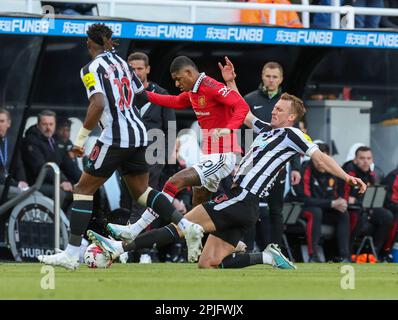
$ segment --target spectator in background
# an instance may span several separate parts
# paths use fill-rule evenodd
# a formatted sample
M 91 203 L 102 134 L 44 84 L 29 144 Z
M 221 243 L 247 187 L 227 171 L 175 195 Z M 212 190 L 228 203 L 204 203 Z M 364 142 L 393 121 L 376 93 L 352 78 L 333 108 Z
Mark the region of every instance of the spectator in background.
M 350 220 L 351 238 L 354 240 L 362 235 L 368 226 L 367 221 L 373 228 L 373 234 L 375 249 L 378 256 L 382 256 L 386 254 L 382 250 L 392 227 L 393 220 L 393 216 L 391 212 L 384 208 L 378 208 L 372 209 L 372 212 L 366 212 L 360 209 L 350 209 L 350 206 L 361 206 L 363 198 L 363 195 L 358 195 L 358 187 L 353 187 L 344 181 L 339 180 L 338 185 L 338 194 L 347 201 L 349 206 Z M 377 179 L 375 171 L 371 170 L 371 166 L 373 162 L 372 149 L 366 146 L 360 146 L 355 153 L 355 158 L 351 161 L 347 162 L 343 165 L 343 169 L 350 175 L 360 178 L 369 186 L 375 185 Z
M 358 28 L 379 28 L 380 23 L 381 19 L 381 16 L 373 15 L 355 15 L 355 27 Z M 384 1 L 382 0 L 350 0 L 351 4 L 355 7 L 365 7 L 384 8 Z
M 56 126 L 56 113 L 50 110 L 44 110 L 38 116 L 38 124 L 30 127 L 26 132 L 22 148 L 22 156 L 26 170 L 28 181 L 30 184 L 34 183 L 43 165 L 48 162 L 54 162 L 61 168 L 61 198 L 62 208 L 65 212 L 72 199 L 72 192 L 73 186 L 79 179 L 81 172 L 77 171 L 73 161 L 69 158 L 65 152 L 60 149 L 55 141 L 54 137 Z M 54 174 L 49 171 L 40 190 L 43 194 L 52 198 L 54 197 Z
M 382 16 L 381 19 L 380 24 L 380 28 L 392 28 L 397 29 L 398 27 L 398 17 L 396 16 Z M 398 8 L 398 0 L 385 0 L 384 3 L 384 7 L 390 9 L 394 9 Z
M 16 166 L 12 175 L 10 188 L 8 194 L 8 198 L 14 197 L 22 191 L 29 187 L 26 181 L 25 171 L 23 165 L 20 154 L 12 143 L 11 144 L 7 135 L 8 130 L 11 126 L 11 116 L 9 112 L 4 108 L 0 108 L 0 197 L 4 190 L 4 186 L 6 179 L 9 174 L 10 164 L 13 153 L 17 151 Z
M 321 235 L 321 229 L 322 223 L 333 225 L 336 227 L 336 236 L 339 252 L 338 262 L 350 262 L 350 258 L 349 241 L 350 237 L 349 216 L 347 209 L 347 200 L 337 196 L 337 178 L 326 172 L 324 168 L 315 163 L 311 160 L 302 164 L 302 174 L 303 178 L 298 186 L 293 187 L 299 201 L 304 203 L 303 211 L 301 215 L 307 221 L 306 236 L 308 247 L 309 262 L 320 262 L 319 246 Z M 329 145 L 323 143 L 317 143 L 321 152 L 330 155 Z
M 71 15 L 88 15 L 92 16 L 93 14 L 93 9 L 97 8 L 97 4 L 72 3 L 52 2 L 50 2 L 42 1 L 42 6 L 50 6 L 54 8 L 54 13 L 56 14 Z
M 247 24 L 270 24 L 270 10 L 241 10 L 241 22 Z M 276 25 L 281 26 L 296 28 L 301 28 L 303 27 L 300 21 L 298 14 L 294 11 L 276 11 Z M 291 2 L 287 0 L 251 0 L 247 2 L 253 3 L 276 4 L 291 4 Z
M 160 176 L 163 168 L 168 158 L 170 151 L 174 150 L 174 145 L 168 145 L 168 136 L 175 137 L 176 131 L 176 121 L 175 110 L 170 108 L 165 108 L 150 102 L 142 102 L 141 99 L 137 98 L 137 108 L 138 108 L 142 119 L 148 132 L 152 129 L 160 129 L 163 133 L 165 144 L 165 150 L 159 150 L 165 154 L 162 157 L 163 163 L 151 164 L 149 168 L 150 177 L 149 180 L 149 185 L 157 190 L 161 190 L 163 186 L 160 185 Z M 161 94 L 168 94 L 167 90 L 161 87 L 153 81 L 149 81 L 148 76 L 150 72 L 149 58 L 144 52 L 134 52 L 128 56 L 128 62 L 136 74 L 144 85 L 145 90 Z M 151 143 L 148 143 L 148 149 L 150 150 Z
M 324 28 L 326 29 L 331 28 L 331 14 L 329 13 L 314 13 L 313 15 L 313 19 L 311 25 L 311 27 L 316 28 Z M 324 6 L 331 6 L 333 1 L 329 0 L 321 0 L 316 4 Z M 339 5 L 343 5 L 344 2 L 345 1 L 341 0 Z
M 398 168 L 392 171 L 383 179 L 382 184 L 387 186 L 387 193 L 384 205 L 384 207 L 392 212 L 393 216 L 393 224 L 391 230 L 390 228 L 389 236 L 383 248 L 386 253 L 390 252 L 393 245 L 397 240 L 398 220 Z
M 70 139 L 71 133 L 71 129 L 72 121 L 67 118 L 60 118 L 57 122 L 56 129 L 56 133 L 54 137 L 59 149 L 66 153 L 69 158 L 71 158 L 76 167 L 76 170 L 80 172 L 81 175 L 81 172 L 79 168 L 78 169 L 77 159 L 72 151 L 73 145 L 72 141 Z

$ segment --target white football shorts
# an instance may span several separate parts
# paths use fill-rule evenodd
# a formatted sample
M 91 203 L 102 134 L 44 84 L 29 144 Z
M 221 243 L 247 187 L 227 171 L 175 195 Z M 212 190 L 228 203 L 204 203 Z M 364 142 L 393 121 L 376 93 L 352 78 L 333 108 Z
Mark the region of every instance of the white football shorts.
M 201 180 L 202 186 L 209 190 L 211 192 L 216 192 L 218 188 L 220 181 L 224 178 L 231 174 L 235 167 L 236 161 L 236 155 L 232 152 L 227 153 L 207 154 L 200 155 L 200 162 L 194 165 L 193 167 L 199 175 Z

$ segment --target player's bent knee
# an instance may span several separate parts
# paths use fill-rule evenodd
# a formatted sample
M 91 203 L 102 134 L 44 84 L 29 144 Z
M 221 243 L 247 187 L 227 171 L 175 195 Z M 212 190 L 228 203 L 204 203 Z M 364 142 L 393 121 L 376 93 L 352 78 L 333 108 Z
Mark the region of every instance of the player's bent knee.
M 222 261 L 222 260 L 219 259 L 215 257 L 207 257 L 201 256 L 198 262 L 198 268 L 203 269 L 214 268 L 220 265 Z
M 141 195 L 137 198 L 137 202 L 141 205 L 143 206 L 147 206 L 147 202 L 148 196 L 150 192 L 152 189 L 151 187 L 147 187 L 145 191 L 143 191 Z

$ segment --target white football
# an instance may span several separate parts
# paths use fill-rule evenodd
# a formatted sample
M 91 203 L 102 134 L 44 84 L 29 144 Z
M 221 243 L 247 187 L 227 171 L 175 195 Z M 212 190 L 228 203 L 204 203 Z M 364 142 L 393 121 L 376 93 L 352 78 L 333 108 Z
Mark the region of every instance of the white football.
M 86 264 L 89 268 L 107 268 L 111 266 L 112 262 L 112 260 L 108 259 L 101 248 L 95 244 L 91 243 L 87 248 L 84 255 L 84 260 Z

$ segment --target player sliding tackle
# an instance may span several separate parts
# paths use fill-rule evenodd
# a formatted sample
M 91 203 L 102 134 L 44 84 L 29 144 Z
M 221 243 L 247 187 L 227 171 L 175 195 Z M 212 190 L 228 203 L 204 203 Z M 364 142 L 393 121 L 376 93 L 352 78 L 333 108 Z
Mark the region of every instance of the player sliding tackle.
M 184 216 L 187 220 L 202 226 L 204 231 L 210 234 L 203 249 L 198 265 L 202 268 L 213 268 L 217 267 L 232 268 L 239 268 L 255 264 L 270 264 L 281 269 L 295 269 L 294 265 L 281 253 L 277 245 L 271 244 L 261 253 L 252 253 L 234 254 L 235 248 L 246 231 L 254 225 L 258 218 L 258 207 L 260 198 L 266 197 L 280 169 L 284 167 L 289 160 L 298 153 L 305 154 L 328 172 L 346 181 L 352 185 L 358 186 L 361 194 L 365 192 L 366 186 L 361 179 L 348 175 L 333 159 L 319 150 L 318 146 L 307 139 L 301 131 L 293 126 L 306 112 L 303 103 L 298 97 L 284 93 L 276 104 L 272 112 L 271 124 L 258 120 L 251 112 L 246 116 L 245 123 L 249 128 L 253 128 L 258 135 L 252 145 L 250 150 L 242 160 L 234 177 L 234 183 L 232 188 L 228 193 L 196 207 Z M 124 252 L 154 245 L 161 246 L 172 242 L 183 234 L 178 226 L 171 224 L 163 228 L 145 233 L 129 243 L 107 239 L 91 231 L 88 232 L 89 238 L 109 254 L 110 258 L 114 259 Z M 198 247 L 191 252 L 201 251 L 197 243 Z M 188 256 L 189 260 L 193 261 L 196 257 Z

